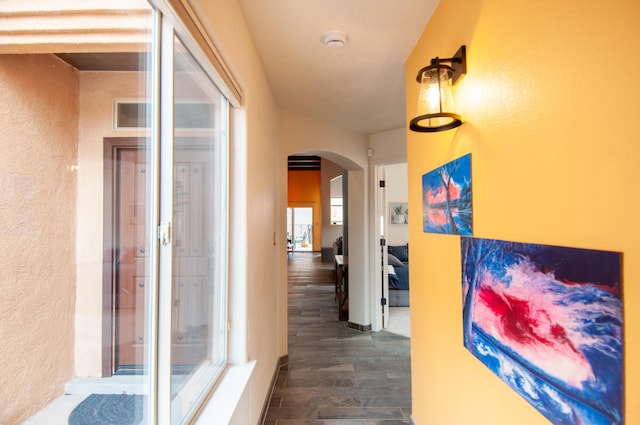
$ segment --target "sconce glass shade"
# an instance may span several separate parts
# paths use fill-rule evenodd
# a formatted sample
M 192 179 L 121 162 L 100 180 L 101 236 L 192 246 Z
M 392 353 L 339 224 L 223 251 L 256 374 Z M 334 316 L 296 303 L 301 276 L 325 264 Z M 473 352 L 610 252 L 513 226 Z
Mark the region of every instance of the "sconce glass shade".
M 462 124 L 461 117 L 453 112 L 452 79 L 454 71 L 451 67 L 439 63 L 436 58 L 435 63 L 422 69 L 418 78 L 420 85 L 420 89 L 416 117 L 410 121 L 410 129 L 417 132 L 436 132 L 443 131 L 455 128 Z

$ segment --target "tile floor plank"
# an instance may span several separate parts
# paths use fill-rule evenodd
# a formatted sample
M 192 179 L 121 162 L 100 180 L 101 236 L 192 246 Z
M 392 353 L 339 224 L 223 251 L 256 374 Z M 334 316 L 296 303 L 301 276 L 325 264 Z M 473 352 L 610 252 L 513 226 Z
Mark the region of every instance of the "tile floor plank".
M 346 322 L 338 320 L 338 310 L 335 300 L 334 271 L 332 263 L 321 263 L 320 254 L 296 252 L 288 255 L 288 279 L 289 301 L 288 314 L 289 364 L 280 368 L 264 425 L 397 425 L 410 423 L 411 403 L 410 341 L 407 337 L 382 331 L 377 333 L 364 333 L 347 327 Z

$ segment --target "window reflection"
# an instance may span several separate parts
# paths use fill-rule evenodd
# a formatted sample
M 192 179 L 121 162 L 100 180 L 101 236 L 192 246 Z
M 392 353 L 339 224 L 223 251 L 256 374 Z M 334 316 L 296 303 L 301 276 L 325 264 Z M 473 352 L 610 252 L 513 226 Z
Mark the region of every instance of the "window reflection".
M 188 415 L 210 386 L 226 360 L 226 308 L 225 288 L 226 270 L 224 256 L 226 241 L 226 101 L 177 37 L 175 41 L 174 114 L 175 131 L 174 152 L 173 214 L 172 335 L 172 423 L 178 423 Z

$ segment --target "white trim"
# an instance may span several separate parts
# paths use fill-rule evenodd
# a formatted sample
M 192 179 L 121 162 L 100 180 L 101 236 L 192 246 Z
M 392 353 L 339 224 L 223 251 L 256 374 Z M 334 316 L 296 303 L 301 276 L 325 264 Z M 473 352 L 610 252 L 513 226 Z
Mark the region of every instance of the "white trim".
M 151 286 L 147 301 L 147 306 L 149 313 L 147 320 L 147 334 L 149 339 L 148 350 L 148 367 L 149 373 L 148 386 L 147 419 L 150 424 L 157 424 L 158 402 L 158 327 L 159 307 L 158 303 L 159 295 L 159 281 L 160 271 L 158 266 L 160 258 L 160 246 L 154 230 L 160 216 L 159 202 L 160 198 L 160 153 L 161 145 L 160 141 L 161 125 L 160 97 L 161 95 L 159 78 L 161 62 L 160 58 L 161 52 L 161 35 L 162 15 L 154 10 L 153 19 L 153 42 L 150 92 L 152 109 L 151 114 L 151 143 L 149 157 L 151 163 L 150 172 L 153 174 L 149 177 L 151 182 L 149 206 L 149 226 L 151 230 L 149 236 L 150 258 L 150 268 L 149 273 Z
M 196 425 L 204 425 L 217 424 L 221 425 L 231 423 L 234 415 L 237 411 L 241 411 L 244 409 L 239 408 L 244 394 L 254 370 L 256 362 L 255 360 L 242 365 L 232 366 L 228 368 L 218 385 L 217 390 L 212 394 L 211 398 L 204 406 L 199 415 L 193 422 Z
M 230 200 L 229 207 L 229 216 L 234 218 L 229 223 L 230 236 L 229 241 L 229 314 L 228 319 L 230 323 L 228 361 L 233 364 L 245 364 L 248 360 L 248 313 L 247 264 L 246 260 L 248 255 L 247 210 L 247 197 L 248 187 L 246 115 L 243 109 L 231 109 L 232 113 L 230 120 L 230 148 L 229 156 L 231 167 L 229 177 L 229 190 L 233 195 Z
M 160 222 L 171 223 L 173 219 L 173 114 L 173 71 L 174 63 L 173 58 L 174 34 L 172 25 L 163 16 L 161 42 L 162 46 L 161 60 L 160 85 L 161 99 L 160 104 L 162 120 L 160 129 L 161 145 L 160 185 L 161 189 L 160 206 Z M 158 318 L 158 374 L 157 425 L 170 425 L 171 420 L 171 370 L 172 309 L 172 243 L 160 247 L 159 292 L 158 308 L 161 313 Z
M 186 0 L 147 0 L 163 13 L 164 17 L 170 19 L 181 41 L 213 81 L 216 86 L 235 108 L 241 106 L 243 99 L 243 91 L 239 81 L 230 69 L 223 57 L 214 44 L 210 36 L 205 30 L 191 4 Z

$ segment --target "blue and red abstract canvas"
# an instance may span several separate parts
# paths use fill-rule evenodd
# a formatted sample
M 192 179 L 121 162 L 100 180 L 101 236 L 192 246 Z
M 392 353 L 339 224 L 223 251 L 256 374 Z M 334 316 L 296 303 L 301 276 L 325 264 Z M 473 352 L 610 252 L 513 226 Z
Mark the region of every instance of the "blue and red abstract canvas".
M 423 211 L 423 231 L 427 233 L 438 233 L 462 235 L 472 235 L 472 206 L 471 183 L 471 155 L 468 154 L 423 175 L 422 179 Z
M 466 348 L 554 424 L 581 425 L 623 424 L 623 346 L 622 257 L 620 253 L 462 237 L 461 242 L 464 344 Z

